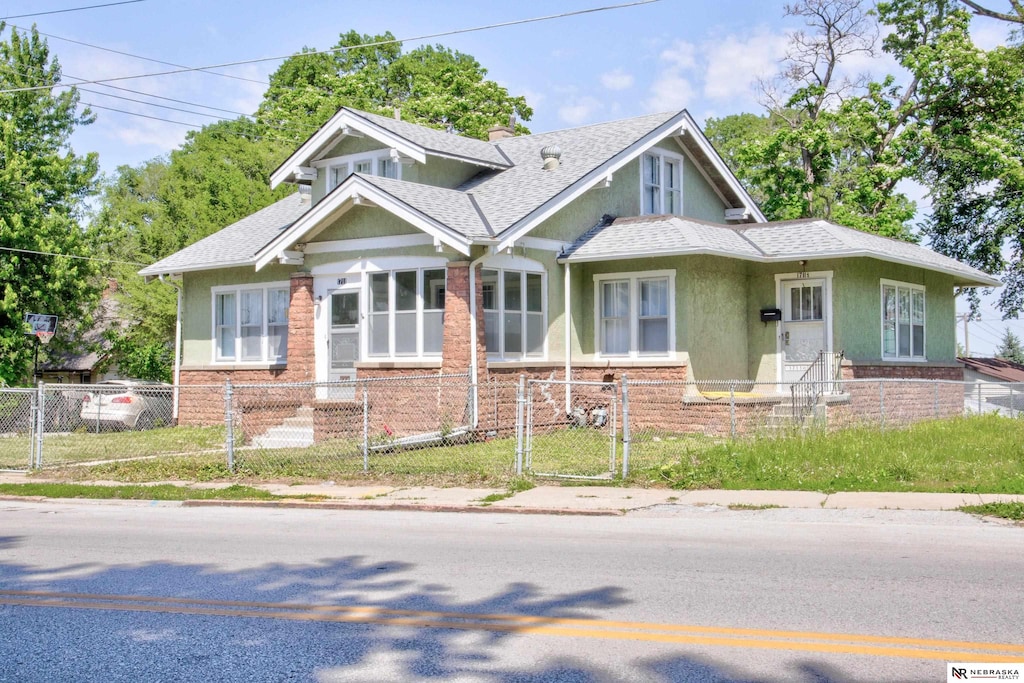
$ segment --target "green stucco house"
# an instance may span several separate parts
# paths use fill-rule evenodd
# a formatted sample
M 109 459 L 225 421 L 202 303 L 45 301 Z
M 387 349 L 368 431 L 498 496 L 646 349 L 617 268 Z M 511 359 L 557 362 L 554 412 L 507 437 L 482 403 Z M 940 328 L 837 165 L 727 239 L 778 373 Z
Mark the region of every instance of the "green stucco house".
M 731 379 L 775 383 L 781 389 L 802 377 L 817 358 L 843 350 L 843 377 L 905 377 L 963 379 L 955 348 L 954 289 L 1000 284 L 989 275 L 923 248 L 812 219 L 769 223 L 685 110 L 526 136 L 496 126 L 486 142 L 344 107 L 272 174 L 271 185 L 297 185 L 296 193 L 141 271 L 146 276 L 180 280 L 180 352 L 177 373 L 183 385 L 234 382 L 324 382 L 399 374 L 466 373 L 478 383 L 501 375 L 608 380 L 622 375 L 693 380 Z

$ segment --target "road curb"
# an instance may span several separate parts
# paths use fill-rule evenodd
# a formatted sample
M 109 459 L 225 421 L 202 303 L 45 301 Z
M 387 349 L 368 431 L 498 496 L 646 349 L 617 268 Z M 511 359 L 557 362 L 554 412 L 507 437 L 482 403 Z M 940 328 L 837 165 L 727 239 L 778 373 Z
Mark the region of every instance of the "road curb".
M 181 501 L 182 507 L 255 507 L 301 509 L 317 509 L 399 511 L 445 512 L 454 513 L 490 513 L 536 515 L 579 516 L 624 516 L 623 512 L 615 510 L 579 510 L 559 508 L 527 508 L 480 506 L 439 505 L 421 504 L 388 504 L 384 505 L 354 502 L 332 501 L 272 501 L 212 500 L 189 500 Z

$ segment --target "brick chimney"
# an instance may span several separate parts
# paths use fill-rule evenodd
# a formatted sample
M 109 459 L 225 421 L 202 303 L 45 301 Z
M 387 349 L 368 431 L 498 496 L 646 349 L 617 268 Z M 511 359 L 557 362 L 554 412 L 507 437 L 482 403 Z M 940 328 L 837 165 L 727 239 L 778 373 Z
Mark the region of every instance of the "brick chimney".
M 488 140 L 492 142 L 508 138 L 514 137 L 515 133 L 512 127 L 500 125 L 495 125 L 488 129 Z

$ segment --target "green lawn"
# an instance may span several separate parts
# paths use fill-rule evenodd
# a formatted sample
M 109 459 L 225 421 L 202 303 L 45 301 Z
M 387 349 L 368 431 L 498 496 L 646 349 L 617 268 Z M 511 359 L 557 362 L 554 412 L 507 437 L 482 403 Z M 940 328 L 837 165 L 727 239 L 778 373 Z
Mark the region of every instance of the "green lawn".
M 1024 420 L 989 415 L 919 423 L 910 427 L 884 431 L 868 428 L 731 441 L 671 434 L 645 435 L 632 442 L 632 473 L 626 482 L 614 477 L 607 483 L 684 488 L 773 489 L 828 491 L 912 491 L 1024 493 Z M 238 448 L 235 473 L 228 470 L 223 452 L 112 462 L 86 467 L 67 467 L 48 475 L 71 480 L 106 479 L 130 482 L 169 480 L 211 481 L 216 480 L 358 481 L 447 486 L 504 486 L 514 477 L 515 442 L 514 438 L 406 449 L 387 448 L 371 451 L 366 472 L 358 444 L 348 441 L 325 442 L 312 447 L 268 450 Z M 591 429 L 564 429 L 533 437 L 532 472 L 599 475 L 608 471 L 609 443 L 607 435 Z M 98 459 L 92 439 L 126 439 L 116 447 L 106 444 L 107 452 L 123 452 L 134 442 L 136 454 L 197 452 L 222 446 L 222 429 L 177 428 L 124 434 L 70 435 L 62 456 L 67 463 Z M 617 444 L 616 470 L 621 472 L 622 443 Z
M 904 491 L 1024 493 L 1024 420 L 988 415 L 918 423 L 906 428 L 882 431 L 872 428 L 857 428 L 828 433 L 808 433 L 802 436 L 719 442 L 685 438 L 633 445 L 647 463 L 659 463 L 633 475 L 677 488 L 774 489 L 825 491 Z
M 100 485 L 88 485 L 68 483 L 30 483 L 26 484 L 0 484 L 0 495 L 39 496 L 54 498 L 72 498 L 181 501 L 186 500 L 251 500 L 320 499 L 315 496 L 278 496 L 263 490 L 237 484 L 217 489 L 202 489 L 166 484 L 148 486 L 127 484 L 118 486 Z
M 139 431 L 113 431 L 97 433 L 82 432 L 64 433 L 45 433 L 43 445 L 43 463 L 45 467 L 83 462 L 120 459 L 180 453 L 197 453 L 203 451 L 224 449 L 225 431 L 224 426 L 210 427 L 170 427 Z M 23 468 L 28 464 L 30 445 L 29 435 L 0 436 L 0 468 Z

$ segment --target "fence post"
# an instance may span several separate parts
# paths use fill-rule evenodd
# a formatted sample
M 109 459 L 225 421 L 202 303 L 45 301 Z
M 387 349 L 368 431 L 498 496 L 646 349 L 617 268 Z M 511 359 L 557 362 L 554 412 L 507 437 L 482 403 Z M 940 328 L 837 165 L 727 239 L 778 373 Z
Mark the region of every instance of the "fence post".
M 523 471 L 524 410 L 525 396 L 525 375 L 521 374 L 519 378 L 516 401 L 516 447 L 515 470 L 517 475 L 522 475 Z
M 362 453 L 363 457 L 363 468 L 364 472 L 368 472 L 369 458 L 369 411 L 367 383 L 364 381 L 362 385 L 362 403 L 363 425 Z
M 982 387 L 981 382 L 978 382 L 976 386 L 977 386 L 977 406 L 978 414 L 982 414 L 982 393 L 981 389 Z
M 622 406 L 622 432 L 623 450 L 622 473 L 623 480 L 627 477 L 629 473 L 631 446 L 631 441 L 630 418 L 628 392 L 628 381 L 627 377 L 624 373 L 621 380 Z
M 37 469 L 42 467 L 45 424 L 45 390 L 43 380 L 38 381 L 36 421 L 37 422 L 34 437 L 36 439 L 35 460 L 32 466 Z
M 735 392 L 736 383 L 732 382 L 730 385 L 730 439 L 735 439 L 736 435 L 736 415 Z
M 230 472 L 235 473 L 234 450 L 234 425 L 233 402 L 233 390 L 231 379 L 227 378 L 225 381 L 225 391 L 224 395 L 225 403 L 225 418 L 226 432 L 225 447 L 227 458 L 227 465 Z
M 1009 399 L 1010 417 L 1016 417 L 1015 411 L 1014 392 L 1012 383 L 1008 383 Z
M 883 429 L 885 428 L 885 414 L 884 391 L 884 381 L 881 379 L 879 379 L 879 388 L 880 410 L 880 428 Z
M 934 384 L 933 401 L 933 418 L 938 420 L 939 416 L 939 383 L 937 380 Z

